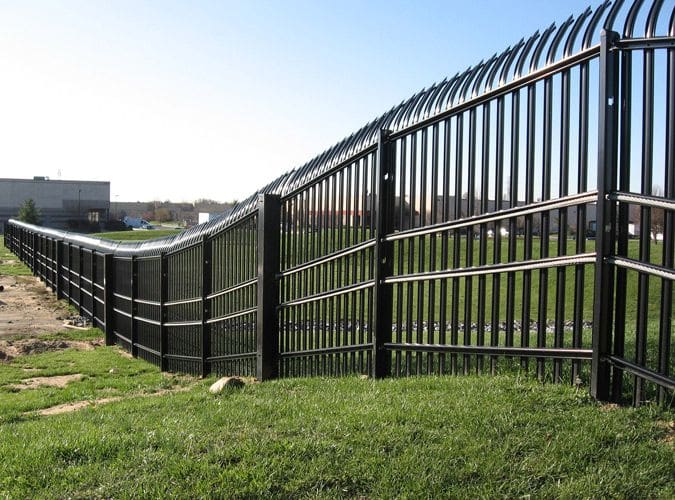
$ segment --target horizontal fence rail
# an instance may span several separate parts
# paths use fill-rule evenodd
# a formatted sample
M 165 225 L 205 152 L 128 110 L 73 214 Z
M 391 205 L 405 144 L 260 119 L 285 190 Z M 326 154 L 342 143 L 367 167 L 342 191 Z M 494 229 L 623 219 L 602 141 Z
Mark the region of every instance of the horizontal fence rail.
M 512 368 L 531 371 L 542 380 L 589 385 L 595 398 L 618 401 L 672 401 L 673 380 L 672 329 L 675 234 L 675 17 L 672 3 L 659 1 L 609 2 L 537 33 L 481 63 L 416 94 L 301 167 L 282 176 L 236 206 L 231 214 L 173 236 L 139 243 L 116 242 L 9 221 L 4 242 L 49 287 L 105 331 L 107 344 L 115 344 L 167 371 L 252 376 L 260 378 L 367 374 L 377 377 L 422 374 L 495 373 Z

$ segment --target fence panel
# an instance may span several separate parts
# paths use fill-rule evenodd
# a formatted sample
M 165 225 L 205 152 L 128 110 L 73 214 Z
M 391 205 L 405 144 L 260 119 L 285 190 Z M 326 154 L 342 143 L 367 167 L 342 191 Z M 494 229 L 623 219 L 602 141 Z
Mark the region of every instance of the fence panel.
M 202 353 L 202 267 L 203 261 L 201 244 L 197 244 L 167 254 L 167 290 L 166 315 L 167 343 L 166 348 L 167 368 L 172 371 L 197 374 L 201 373 Z
M 113 260 L 114 278 L 114 286 L 112 300 L 112 315 L 113 333 L 116 344 L 131 353 L 133 344 L 132 319 L 132 278 L 133 274 L 132 257 L 114 256 Z
M 135 312 L 133 320 L 135 322 L 138 356 L 156 365 L 161 365 L 161 311 L 160 307 L 161 273 L 161 256 L 144 256 L 136 259 L 138 285 L 134 297 Z
M 212 241 L 212 259 L 214 264 L 211 269 L 211 282 L 212 292 L 207 296 L 210 330 L 210 356 L 208 360 L 211 372 L 221 375 L 255 376 L 256 368 L 257 340 L 256 332 L 257 296 L 257 215 L 253 214 L 213 236 Z
M 340 375 L 351 373 L 370 373 L 372 359 L 372 330 L 373 290 L 374 207 L 373 186 L 375 182 L 375 152 L 372 148 L 367 153 L 345 164 L 282 198 L 281 224 L 282 228 L 279 282 L 280 292 L 279 312 L 281 376 Z

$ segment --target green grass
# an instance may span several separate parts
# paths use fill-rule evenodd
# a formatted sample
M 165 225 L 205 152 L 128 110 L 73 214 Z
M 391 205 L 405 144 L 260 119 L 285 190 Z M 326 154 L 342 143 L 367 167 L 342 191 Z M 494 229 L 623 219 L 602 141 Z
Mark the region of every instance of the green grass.
M 19 258 L 9 251 L 4 245 L 4 236 L 0 234 L 0 276 L 9 276 L 30 275 L 32 274 L 29 268 L 22 263 Z
M 137 241 L 161 238 L 178 234 L 181 230 L 145 230 L 141 231 L 121 231 L 94 234 L 90 236 L 119 241 Z
M 198 380 L 164 376 L 144 361 L 122 358 L 114 348 L 101 347 L 93 351 L 70 351 L 28 356 L 0 368 L 0 496 L 10 498 L 41 497 L 337 497 L 553 497 L 673 497 L 673 445 L 666 443 L 664 422 L 673 421 L 674 413 L 653 407 L 608 409 L 589 400 L 585 392 L 562 386 L 541 385 L 526 377 L 424 377 L 375 381 L 354 378 L 287 380 L 251 385 L 214 396 L 206 391 L 214 379 Z M 80 372 L 85 377 L 63 389 L 8 390 L 6 386 L 23 378 Z M 26 412 L 70 401 L 93 400 L 108 397 L 124 397 L 121 401 L 90 407 L 73 413 L 44 417 Z M 145 397 L 164 389 L 187 386 L 189 390 Z

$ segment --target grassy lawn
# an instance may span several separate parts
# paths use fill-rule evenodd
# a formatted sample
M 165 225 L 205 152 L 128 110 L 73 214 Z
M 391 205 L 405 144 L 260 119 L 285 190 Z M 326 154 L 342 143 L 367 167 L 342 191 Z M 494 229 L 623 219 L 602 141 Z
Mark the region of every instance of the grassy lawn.
M 353 378 L 321 379 L 292 379 L 250 385 L 215 396 L 206 391 L 212 381 L 162 375 L 150 363 L 121 357 L 116 348 L 100 347 L 93 351 L 67 351 L 28 356 L 0 366 L 0 496 L 12 498 L 39 497 L 126 497 L 130 496 L 227 497 L 482 497 L 531 495 L 539 497 L 670 497 L 674 496 L 672 434 L 667 429 L 675 414 L 649 406 L 638 409 L 603 407 L 570 387 L 539 384 L 527 377 L 422 377 L 376 381 Z M 79 374 L 84 376 L 62 389 L 46 388 L 17 391 L 10 387 L 26 377 Z M 62 403 L 113 397 L 121 399 L 60 415 L 40 416 L 33 411 Z
M 179 233 L 181 230 L 147 230 L 135 231 L 122 231 L 92 234 L 91 236 L 110 240 L 121 241 L 135 241 L 162 238 L 168 236 L 172 236 Z

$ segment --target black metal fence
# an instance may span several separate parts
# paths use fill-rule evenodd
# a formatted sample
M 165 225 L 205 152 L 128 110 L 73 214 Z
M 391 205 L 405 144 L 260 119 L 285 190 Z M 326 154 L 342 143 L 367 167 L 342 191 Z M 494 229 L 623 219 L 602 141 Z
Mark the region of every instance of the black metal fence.
M 106 331 L 106 339 L 167 370 L 256 376 L 262 378 L 363 373 L 379 377 L 428 373 L 494 373 L 514 366 L 535 372 L 541 380 L 590 382 L 593 397 L 621 401 L 671 398 L 675 384 L 671 349 L 675 239 L 675 15 L 672 4 L 656 0 L 650 5 L 607 2 L 522 41 L 472 68 L 415 95 L 300 168 L 283 176 L 237 206 L 231 215 L 168 238 L 141 243 L 116 243 L 11 221 L 4 242 L 49 286 Z

